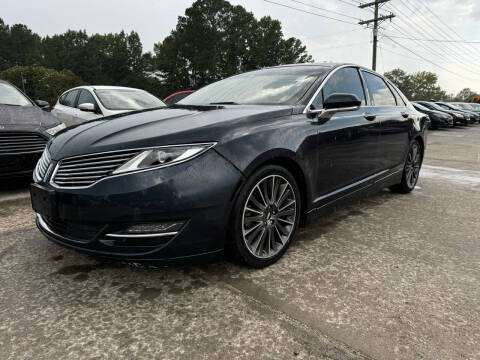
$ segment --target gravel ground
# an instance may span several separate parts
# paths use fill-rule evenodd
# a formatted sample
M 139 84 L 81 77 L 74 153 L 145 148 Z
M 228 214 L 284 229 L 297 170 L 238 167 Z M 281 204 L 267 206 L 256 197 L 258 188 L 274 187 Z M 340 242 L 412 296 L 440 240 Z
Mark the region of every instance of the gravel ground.
M 47 241 L 36 229 L 27 191 L 28 181 L 0 182 L 0 359 L 365 359 L 480 359 L 480 151 L 480 125 L 470 127 L 430 132 L 424 167 L 416 191 L 409 195 L 398 195 L 384 191 L 358 204 L 349 206 L 301 230 L 292 246 L 282 260 L 267 269 L 255 270 L 226 262 L 188 267 L 157 269 L 101 261 L 63 248 Z

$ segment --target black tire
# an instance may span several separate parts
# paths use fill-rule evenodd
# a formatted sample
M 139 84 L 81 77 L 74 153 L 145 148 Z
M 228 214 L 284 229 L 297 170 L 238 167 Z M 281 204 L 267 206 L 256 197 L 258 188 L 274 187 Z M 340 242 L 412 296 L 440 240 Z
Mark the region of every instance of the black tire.
M 393 192 L 407 194 L 414 190 L 415 186 L 418 181 L 420 169 L 423 161 L 423 148 L 417 140 L 411 142 L 408 154 L 406 159 L 402 177 L 401 183 L 395 185 L 390 187 L 390 190 Z
M 301 207 L 301 197 L 297 182 L 290 172 L 281 166 L 273 165 L 267 165 L 258 170 L 248 178 L 236 199 L 232 212 L 229 235 L 229 250 L 249 266 L 256 268 L 261 268 L 271 265 L 283 256 L 295 235 L 299 223 Z M 294 201 L 296 203 L 285 206 Z M 262 192 L 265 186 L 266 191 Z

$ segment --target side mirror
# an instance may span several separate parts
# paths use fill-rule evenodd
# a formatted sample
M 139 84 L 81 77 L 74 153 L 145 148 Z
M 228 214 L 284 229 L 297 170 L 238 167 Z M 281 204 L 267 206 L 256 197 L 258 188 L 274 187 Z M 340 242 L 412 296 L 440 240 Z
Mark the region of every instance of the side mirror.
M 78 106 L 78 107 L 81 111 L 92 112 L 96 112 L 95 105 L 91 103 L 83 103 Z
M 49 109 L 50 111 L 50 104 L 48 102 L 41 100 L 35 100 L 35 102 L 38 106 L 44 110 L 48 111 Z
M 323 103 L 323 109 L 316 110 L 314 109 L 309 111 L 309 114 L 314 114 L 322 123 L 327 121 L 334 115 L 338 112 L 357 111 L 360 107 L 362 102 L 355 94 L 334 93 L 329 96 Z

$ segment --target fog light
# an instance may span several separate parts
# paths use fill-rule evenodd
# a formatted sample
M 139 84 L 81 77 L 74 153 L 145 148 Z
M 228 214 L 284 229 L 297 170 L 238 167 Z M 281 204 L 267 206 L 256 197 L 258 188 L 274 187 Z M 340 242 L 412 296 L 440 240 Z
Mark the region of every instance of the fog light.
M 140 238 L 151 237 L 172 236 L 177 234 L 181 229 L 185 223 L 185 221 L 177 221 L 173 222 L 151 223 L 133 224 L 118 232 L 105 234 L 110 237 L 127 238 Z

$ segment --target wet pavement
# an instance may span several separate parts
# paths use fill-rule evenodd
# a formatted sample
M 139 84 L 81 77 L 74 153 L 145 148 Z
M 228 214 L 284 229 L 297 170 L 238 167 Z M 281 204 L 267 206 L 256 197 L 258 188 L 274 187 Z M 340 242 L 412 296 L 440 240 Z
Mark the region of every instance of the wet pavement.
M 63 248 L 47 241 L 36 229 L 25 185 L 17 182 L 1 183 L 0 198 L 0 359 L 282 359 L 480 359 L 480 152 L 480 124 L 473 127 L 430 132 L 424 167 L 416 191 L 409 195 L 398 195 L 385 191 L 319 220 L 301 232 L 282 260 L 267 269 L 257 270 L 226 262 L 198 266 L 155 269 L 102 261 Z

